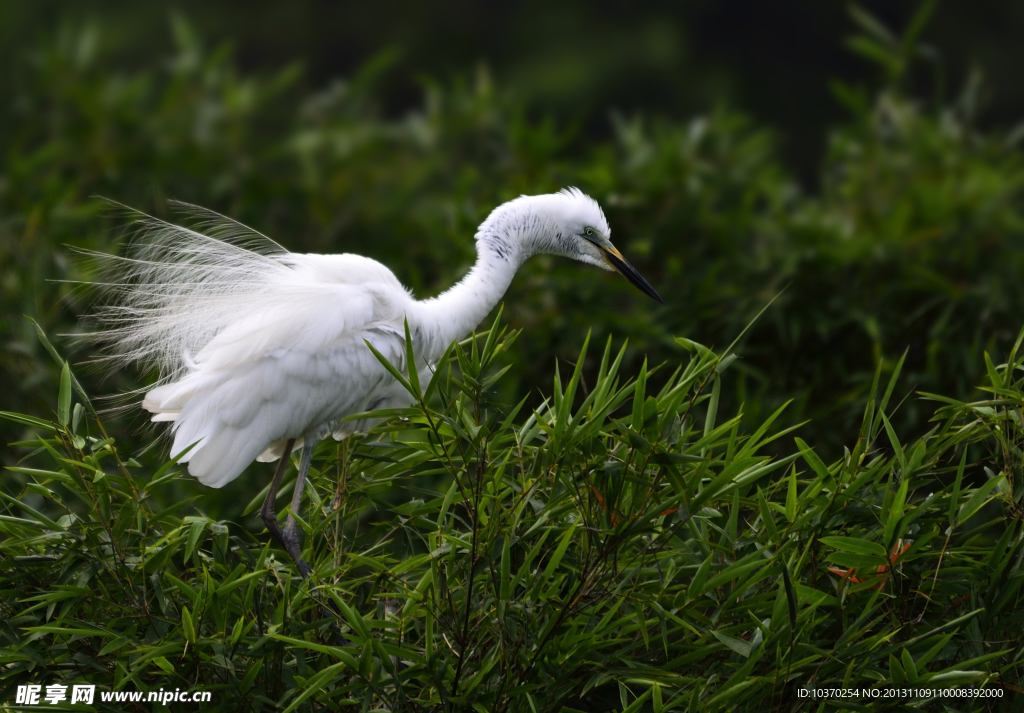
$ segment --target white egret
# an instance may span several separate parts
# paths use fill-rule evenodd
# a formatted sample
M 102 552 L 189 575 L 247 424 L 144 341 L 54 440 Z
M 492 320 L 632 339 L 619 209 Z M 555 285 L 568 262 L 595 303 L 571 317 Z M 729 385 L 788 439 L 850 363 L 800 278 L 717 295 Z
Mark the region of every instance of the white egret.
M 218 489 L 239 476 L 251 461 L 280 460 L 261 510 L 262 521 L 296 563 L 303 578 L 309 575 L 291 513 L 298 513 L 314 444 L 329 433 L 341 438 L 370 424 L 340 420 L 354 413 L 410 405 L 412 398 L 388 373 L 363 342 L 369 342 L 401 371 L 405 371 L 404 321 L 408 322 L 423 379 L 451 342 L 465 338 L 496 305 L 524 261 L 538 253 L 561 255 L 620 273 L 643 292 L 662 303 L 661 298 L 611 243 L 609 225 L 597 202 L 574 187 L 555 194 L 523 196 L 495 208 L 476 232 L 477 262 L 463 280 L 436 298 L 417 301 L 386 266 L 360 255 L 294 254 L 249 228 L 204 209 L 182 206 L 198 220 L 195 230 L 139 214 L 140 231 L 125 257 L 101 256 L 109 261 L 108 301 L 96 314 L 105 329 L 98 334 L 115 360 L 158 367 L 161 382 L 145 394 L 142 404 L 155 421 L 172 421 L 172 456 L 181 455 L 191 474 L 204 484 Z M 290 453 L 301 446 L 300 466 L 284 530 L 277 523 L 275 500 Z

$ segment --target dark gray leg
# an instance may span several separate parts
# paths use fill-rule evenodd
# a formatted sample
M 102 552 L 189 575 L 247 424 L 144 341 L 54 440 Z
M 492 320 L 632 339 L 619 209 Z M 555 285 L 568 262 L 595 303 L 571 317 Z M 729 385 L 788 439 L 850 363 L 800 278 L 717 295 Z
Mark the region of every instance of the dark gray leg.
M 273 478 L 270 489 L 260 511 L 261 518 L 268 530 L 277 542 L 282 545 L 296 563 L 301 575 L 306 580 L 312 570 L 302 557 L 294 518 L 289 513 L 284 531 L 280 528 L 276 517 L 275 500 L 296 439 L 290 439 L 286 444 L 278 467 Z M 300 468 L 292 498 L 291 511 L 298 512 L 311 458 L 316 443 L 304 444 L 300 464 Z M 349 642 L 343 635 L 339 634 L 335 643 L 338 646 L 347 646 Z M 329 598 L 326 603 L 336 616 L 341 617 L 333 602 Z M 338 624 L 334 623 L 336 630 Z
M 294 519 L 289 513 L 284 531 L 280 527 L 277 521 L 275 502 L 284 472 L 294 445 L 295 439 L 289 439 L 286 444 L 266 498 L 260 512 L 261 518 L 270 533 L 286 550 L 296 564 L 303 579 L 308 578 L 311 569 L 302 557 Z M 315 443 L 304 445 L 301 459 L 300 468 L 293 495 L 291 507 L 293 512 L 298 512 L 310 461 Z
M 303 579 L 308 578 L 311 569 L 302 556 L 301 551 L 301 544 L 297 532 L 296 522 L 292 514 L 301 514 L 301 500 L 311 459 L 316 444 L 310 439 L 306 439 L 311 442 L 304 443 L 300 461 L 300 466 L 291 501 L 290 512 L 287 516 L 283 534 L 285 547 L 296 563 Z
M 275 500 L 294 445 L 295 439 L 289 439 L 286 443 L 268 493 L 261 508 L 260 516 L 270 534 L 283 546 L 287 549 L 284 536 L 276 518 Z

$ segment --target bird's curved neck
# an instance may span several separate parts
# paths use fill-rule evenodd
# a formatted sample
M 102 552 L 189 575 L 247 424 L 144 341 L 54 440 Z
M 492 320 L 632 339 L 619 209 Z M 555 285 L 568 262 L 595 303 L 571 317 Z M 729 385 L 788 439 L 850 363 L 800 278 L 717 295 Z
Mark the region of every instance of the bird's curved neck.
M 538 251 L 538 245 L 547 228 L 531 210 L 509 204 L 510 210 L 495 211 L 479 229 L 476 242 L 478 257 L 474 266 L 464 278 L 451 288 L 437 297 L 420 302 L 421 322 L 425 328 L 419 338 L 423 346 L 416 347 L 428 362 L 438 358 L 452 341 L 466 338 L 499 302 L 509 286 L 516 272 L 523 262 Z

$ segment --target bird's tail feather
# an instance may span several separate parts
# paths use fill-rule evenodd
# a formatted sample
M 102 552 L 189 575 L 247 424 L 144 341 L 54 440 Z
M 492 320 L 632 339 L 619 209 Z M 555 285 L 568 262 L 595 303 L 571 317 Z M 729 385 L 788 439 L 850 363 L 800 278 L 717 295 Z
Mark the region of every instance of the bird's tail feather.
M 261 452 L 263 445 L 253 440 L 243 429 L 224 427 L 209 436 L 203 438 L 197 446 L 183 457 L 182 461 L 188 460 L 188 472 L 205 485 L 215 488 L 220 488 L 237 478 L 242 472 Z M 189 444 L 176 437 L 172 450 L 172 455 L 185 449 Z

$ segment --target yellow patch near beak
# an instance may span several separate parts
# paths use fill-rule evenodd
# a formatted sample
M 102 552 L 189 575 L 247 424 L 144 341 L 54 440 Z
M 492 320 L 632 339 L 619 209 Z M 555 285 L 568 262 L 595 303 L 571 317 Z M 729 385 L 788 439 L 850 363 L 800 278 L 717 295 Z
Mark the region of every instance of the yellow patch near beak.
M 617 259 L 621 265 L 621 263 L 628 263 L 618 250 L 613 246 L 606 247 L 602 246 L 598 246 L 602 251 L 606 263 L 622 275 L 621 271 L 613 258 Z
M 611 267 L 624 277 L 632 284 L 646 294 L 660 303 L 664 305 L 664 301 L 654 289 L 628 262 L 615 247 L 610 246 L 596 246 L 601 250 L 605 260 Z

